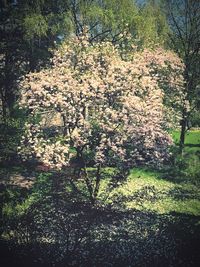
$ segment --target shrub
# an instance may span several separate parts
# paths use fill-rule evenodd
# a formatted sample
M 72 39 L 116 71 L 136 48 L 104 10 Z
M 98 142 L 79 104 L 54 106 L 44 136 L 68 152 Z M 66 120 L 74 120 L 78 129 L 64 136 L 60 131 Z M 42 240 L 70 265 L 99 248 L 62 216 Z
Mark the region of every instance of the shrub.
M 23 138 L 20 153 L 24 159 L 34 157 L 53 168 L 60 169 L 64 166 L 70 165 L 71 159 L 74 155 L 71 151 L 75 151 L 75 156 L 80 163 L 80 168 L 89 190 L 92 202 L 98 193 L 101 174 L 101 168 L 106 165 L 117 165 L 125 162 L 129 167 L 138 164 L 162 165 L 169 156 L 168 147 L 173 143 L 170 137 L 162 128 L 166 123 L 163 102 L 164 97 L 161 85 L 174 79 L 163 78 L 159 80 L 159 75 L 155 74 L 161 69 L 168 68 L 170 59 L 174 70 L 180 70 L 182 65 L 179 59 L 171 53 L 167 54 L 160 50 L 156 59 L 155 52 L 149 51 L 138 52 L 127 61 L 121 59 L 119 51 L 109 42 L 90 44 L 85 34 L 80 39 L 75 38 L 67 43 L 63 43 L 60 49 L 55 52 L 51 68 L 42 70 L 37 73 L 30 73 L 21 83 L 22 91 L 21 106 L 29 109 L 32 117 L 26 125 L 26 133 Z M 35 123 L 35 118 L 45 113 L 49 114 L 58 112 L 62 120 L 61 131 L 57 132 L 56 136 L 45 135 L 43 123 Z M 96 180 L 94 188 L 89 179 L 86 166 L 89 162 L 96 168 Z

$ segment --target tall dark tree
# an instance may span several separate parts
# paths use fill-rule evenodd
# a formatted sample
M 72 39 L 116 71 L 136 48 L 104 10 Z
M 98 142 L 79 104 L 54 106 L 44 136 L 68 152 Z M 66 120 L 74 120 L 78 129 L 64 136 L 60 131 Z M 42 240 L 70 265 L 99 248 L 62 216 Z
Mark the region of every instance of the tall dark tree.
M 2 115 L 4 119 L 12 115 L 14 106 L 18 95 L 16 82 L 20 76 L 30 71 L 34 71 L 46 62 L 50 55 L 49 48 L 54 46 L 56 40 L 61 36 L 67 35 L 70 31 L 70 26 L 71 20 L 67 12 L 68 12 L 67 6 L 62 6 L 66 1 L 46 1 L 42 0 L 32 1 L 28 0 L 10 1 L 5 0 L 0 2 L 0 82 L 0 94 Z M 54 4 L 57 2 L 58 5 Z
M 184 104 L 182 107 L 181 131 L 180 140 L 180 150 L 182 150 L 184 146 L 185 138 L 185 134 L 188 128 L 189 122 L 194 114 L 194 113 L 199 111 L 200 95 L 200 31 L 200 1 L 192 0 L 170 0 L 168 1 L 164 1 L 167 14 L 171 31 L 170 38 L 172 47 L 179 55 L 183 60 L 185 64 L 184 76 L 185 82 L 185 90 L 186 100 L 190 105 L 189 110 Z

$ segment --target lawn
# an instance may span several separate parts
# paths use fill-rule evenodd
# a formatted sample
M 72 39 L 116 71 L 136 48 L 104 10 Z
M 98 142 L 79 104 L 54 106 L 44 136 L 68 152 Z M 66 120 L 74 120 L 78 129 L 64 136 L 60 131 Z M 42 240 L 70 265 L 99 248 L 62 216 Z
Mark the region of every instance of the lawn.
M 174 212 L 193 215 L 200 216 L 200 195 L 199 184 L 195 184 L 190 180 L 182 180 L 178 182 L 174 181 L 169 181 L 161 177 L 163 174 L 158 172 L 142 169 L 136 168 L 132 169 L 130 174 L 125 182 L 120 184 L 109 193 L 109 197 L 106 199 L 105 203 L 111 205 L 116 208 L 122 207 L 128 209 L 134 209 L 142 211 L 148 211 L 155 212 L 159 214 L 168 214 Z M 106 182 L 102 183 L 102 187 L 100 196 L 105 194 L 105 186 Z
M 191 130 L 186 133 L 185 140 L 185 150 L 188 151 L 200 151 L 200 130 Z M 179 143 L 180 135 L 180 131 L 173 131 L 172 135 L 173 139 L 177 145 Z

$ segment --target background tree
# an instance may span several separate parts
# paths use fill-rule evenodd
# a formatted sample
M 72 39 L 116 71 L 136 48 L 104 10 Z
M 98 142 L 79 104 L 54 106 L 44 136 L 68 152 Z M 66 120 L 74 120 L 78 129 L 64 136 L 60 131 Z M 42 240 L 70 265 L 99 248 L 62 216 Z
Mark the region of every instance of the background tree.
M 173 0 L 165 2 L 165 10 L 167 10 L 167 14 L 170 27 L 171 31 L 170 35 L 171 44 L 173 48 L 179 55 L 183 59 L 185 66 L 184 74 L 185 84 L 185 103 L 182 107 L 181 131 L 180 140 L 180 148 L 182 152 L 184 144 L 185 138 L 185 134 L 190 125 L 189 124 L 199 111 L 199 99 L 200 70 L 199 66 L 200 62 L 200 2 L 192 0 Z
M 55 46 L 55 41 L 59 39 L 59 36 L 70 34 L 71 26 L 69 16 L 66 10 L 63 9 L 63 2 L 57 5 L 56 5 L 54 1 L 34 1 L 24 0 L 22 1 L 1 1 L 0 12 L 0 33 L 1 37 L 0 46 L 0 53 L 1 57 L 0 68 L 1 68 L 0 87 L 2 107 L 2 114 L 5 120 L 8 116 L 13 114 L 13 108 L 16 103 L 18 93 L 16 83 L 17 79 L 24 74 L 30 71 L 34 71 L 44 64 L 51 54 L 48 49 Z
M 141 45 L 144 46 L 150 47 L 158 45 L 158 44 L 163 46 L 166 47 L 168 39 L 169 27 L 167 20 L 166 14 L 163 11 L 158 1 L 154 1 L 150 0 L 151 1 L 141 1 L 144 3 L 139 5 L 140 6 L 139 11 L 139 16 L 138 16 L 136 25 L 137 31 L 137 36 L 135 37 L 139 38 L 139 40 Z

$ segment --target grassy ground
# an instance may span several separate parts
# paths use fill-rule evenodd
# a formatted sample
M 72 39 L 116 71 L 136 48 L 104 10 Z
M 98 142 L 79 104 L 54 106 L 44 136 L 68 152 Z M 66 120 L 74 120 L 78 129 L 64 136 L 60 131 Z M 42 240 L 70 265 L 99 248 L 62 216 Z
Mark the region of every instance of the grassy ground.
M 0 226 L 1 237 L 0 242 L 2 255 L 0 261 L 1 266 L 57 266 L 61 267 L 74 266 L 92 266 L 96 267 L 117 266 L 172 267 L 193 267 L 198 266 L 199 260 L 198 246 L 200 239 L 200 196 L 199 147 L 200 131 L 193 131 L 186 136 L 186 146 L 182 156 L 176 156 L 173 163 L 164 169 L 158 171 L 142 168 L 136 168 L 132 169 L 126 180 L 117 180 L 113 179 L 114 168 L 104 168 L 102 175 L 102 180 L 97 205 L 92 207 L 88 200 L 88 194 L 83 179 L 71 182 L 66 175 L 62 175 L 47 173 L 38 173 L 20 167 L 0 170 L 1 181 L 0 190 L 1 209 Z M 175 141 L 179 134 L 174 131 L 173 136 Z M 93 171 L 91 167 L 88 171 L 92 177 Z
M 162 173 L 141 169 L 136 168 L 131 170 L 131 172 L 126 181 L 115 188 L 110 192 L 108 197 L 104 203 L 109 204 L 115 207 L 121 207 L 129 209 L 134 209 L 142 211 L 150 211 L 155 212 L 159 214 L 168 214 L 172 212 L 195 215 L 196 216 L 200 215 L 200 195 L 199 184 L 194 184 L 190 179 L 178 181 L 168 181 L 162 177 Z M 100 197 L 104 195 L 106 190 L 105 189 L 108 181 L 104 181 L 102 184 Z
M 200 151 L 200 130 L 191 130 L 186 133 L 185 140 L 185 150 L 190 152 L 191 151 Z M 179 143 L 180 135 L 180 131 L 173 131 L 172 135 L 173 139 L 177 145 Z

